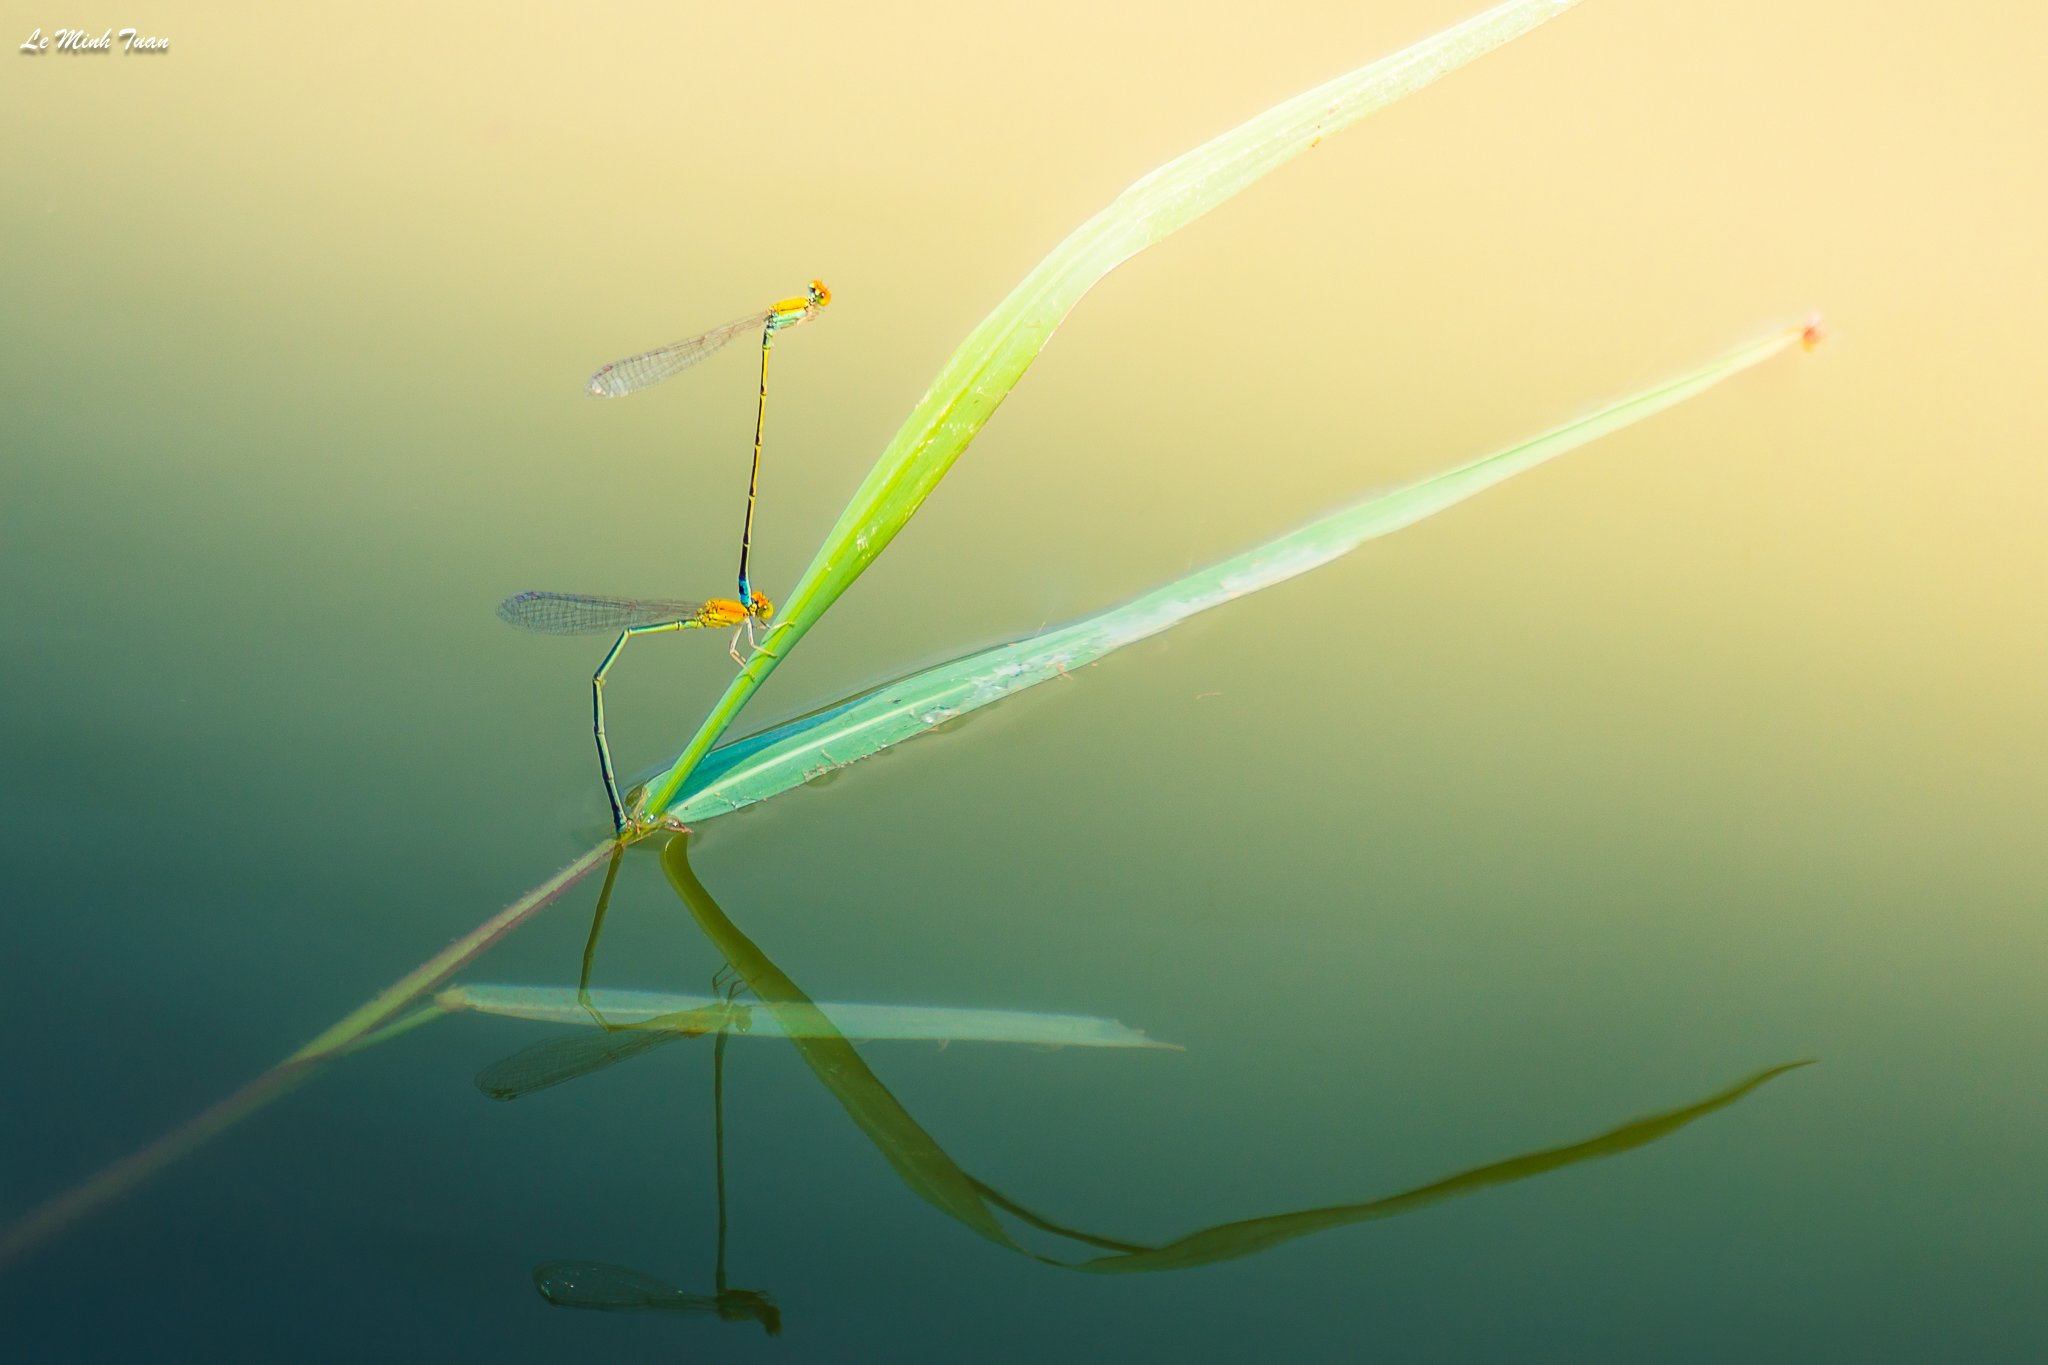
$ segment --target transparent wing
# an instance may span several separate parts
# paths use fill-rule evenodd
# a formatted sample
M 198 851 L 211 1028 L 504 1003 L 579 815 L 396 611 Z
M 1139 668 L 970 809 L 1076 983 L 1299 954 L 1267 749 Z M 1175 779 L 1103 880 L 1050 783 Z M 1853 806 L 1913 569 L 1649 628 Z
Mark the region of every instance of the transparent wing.
M 506 623 L 534 633 L 562 635 L 617 633 L 629 627 L 689 620 L 696 616 L 703 604 L 689 601 L 632 599 L 581 594 L 528 591 L 506 598 L 496 610 Z
M 552 1261 L 535 1266 L 532 1276 L 537 1290 L 551 1305 L 603 1311 L 658 1310 L 716 1312 L 718 1302 L 713 1297 L 689 1294 L 649 1274 L 628 1267 L 593 1261 Z
M 626 1061 L 666 1042 L 714 1031 L 728 1018 L 723 1010 L 713 1009 L 662 1016 L 643 1024 L 608 1030 L 593 1030 L 534 1044 L 485 1068 L 474 1078 L 478 1088 L 491 1098 L 510 1101 Z
M 668 379 L 691 367 L 739 337 L 762 329 L 772 314 L 771 310 L 738 319 L 692 337 L 606 364 L 591 376 L 586 390 L 592 397 L 622 397 Z

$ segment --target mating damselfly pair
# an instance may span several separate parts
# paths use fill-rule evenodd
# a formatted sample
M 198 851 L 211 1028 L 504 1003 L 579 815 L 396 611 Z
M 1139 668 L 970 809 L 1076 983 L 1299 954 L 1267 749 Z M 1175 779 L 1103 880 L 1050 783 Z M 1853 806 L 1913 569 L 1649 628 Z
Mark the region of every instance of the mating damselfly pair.
M 623 397 L 676 376 L 738 339 L 759 330 L 761 339 L 760 377 L 752 461 L 743 522 L 736 598 L 699 601 L 627 598 L 546 591 L 524 591 L 502 601 L 497 612 L 508 624 L 543 635 L 616 634 L 617 638 L 592 678 L 593 725 L 601 772 L 617 833 L 628 827 L 605 731 L 602 690 L 608 671 L 632 636 L 703 627 L 736 627 L 728 651 L 736 662 L 745 663 L 737 645 L 742 634 L 755 647 L 754 626 L 769 621 L 775 609 L 767 597 L 753 591 L 750 576 L 751 540 L 759 480 L 769 358 L 776 334 L 809 320 L 831 301 L 831 292 L 818 280 L 811 281 L 805 294 L 780 300 L 766 309 L 665 346 L 608 363 L 593 373 L 586 388 L 591 397 Z

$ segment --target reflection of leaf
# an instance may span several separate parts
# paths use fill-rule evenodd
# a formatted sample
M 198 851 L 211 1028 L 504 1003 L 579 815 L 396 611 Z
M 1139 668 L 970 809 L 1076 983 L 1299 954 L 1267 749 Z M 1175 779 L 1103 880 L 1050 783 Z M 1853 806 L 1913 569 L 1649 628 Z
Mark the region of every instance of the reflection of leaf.
M 713 751 L 693 771 L 680 802 L 666 812 L 674 820 L 692 824 L 757 802 L 1170 628 L 1199 613 L 1319 567 L 1376 537 L 1401 529 L 1574 448 L 1654 414 L 1774 355 L 1805 334 L 1793 328 L 1739 348 L 1694 372 L 1631 397 L 1515 447 L 1353 505 L 1242 554 L 1163 586 L 1138 599 L 1068 626 L 934 667 Z
M 1394 1216 L 1493 1186 L 1511 1183 L 1585 1161 L 1614 1155 L 1657 1141 L 1711 1112 L 1734 1103 L 1776 1076 L 1811 1063 L 1800 1061 L 1773 1067 L 1692 1105 L 1639 1119 L 1582 1142 L 1499 1161 L 1378 1200 L 1245 1220 L 1204 1229 L 1157 1248 L 1128 1255 L 1097 1258 L 1073 1268 L 1098 1273 L 1134 1273 L 1182 1269 L 1255 1254 L 1292 1239 L 1336 1227 Z
M 964 341 L 879 458 L 790 594 L 761 652 L 752 656 L 673 765 L 646 787 L 637 819 L 667 810 L 681 785 L 776 665 L 900 531 L 1033 362 L 1054 331 L 1087 290 L 1120 263 L 1186 225 L 1318 142 L 1569 9 L 1578 0 L 1508 0 L 1439 34 L 1284 102 L 1143 177 L 1054 249 Z
M 1042 1262 L 1094 1273 L 1138 1273 L 1182 1269 L 1255 1254 L 1287 1240 L 1336 1227 L 1399 1215 L 1434 1203 L 1644 1146 L 1740 1099 L 1773 1078 L 1806 1063 L 1796 1062 L 1769 1069 L 1686 1107 L 1635 1120 L 1589 1140 L 1507 1159 L 1373 1201 L 1325 1207 L 1216 1225 L 1153 1249 L 1066 1228 L 1018 1205 L 964 1172 L 893 1096 L 842 1037 L 812 1034 L 824 1017 L 792 980 L 728 919 L 688 864 L 687 836 L 678 835 L 667 843 L 662 862 L 672 885 L 707 936 L 772 1014 L 802 1023 L 802 1037 L 792 1030 L 791 1044 L 912 1191 L 990 1241 Z M 991 1204 L 1045 1231 L 1116 1252 L 1076 1264 L 1042 1256 L 1019 1245 L 995 1218 Z
M 997 1243 L 1020 1251 L 981 1199 L 972 1182 L 870 1072 L 853 1047 L 833 1029 L 823 1013 L 781 970 L 727 919 L 687 865 L 685 836 L 676 836 L 666 846 L 663 865 L 680 896 L 714 944 L 767 1010 L 779 1021 L 796 1050 L 913 1191 L 971 1229 Z
M 658 1028 L 699 1034 L 723 1028 L 738 1036 L 785 1037 L 785 1020 L 772 1015 L 754 1022 L 746 1005 L 730 1005 L 712 996 L 619 989 L 571 990 L 566 988 L 474 983 L 449 988 L 435 997 L 434 1008 L 441 1011 L 471 1011 L 544 1022 L 583 1023 L 595 1014 L 619 1030 Z M 1113 1019 L 1096 1016 L 1030 1011 L 868 1003 L 832 1002 L 817 1005 L 833 1035 L 866 1040 L 920 1040 L 1004 1043 L 1056 1047 L 1178 1049 Z
M 422 1014 L 469 1011 L 549 1022 L 585 1022 L 597 1016 L 608 1026 L 535 1043 L 485 1068 L 475 1077 L 476 1086 L 491 1099 L 512 1100 L 616 1065 L 678 1038 L 717 1032 L 726 1036 L 785 1037 L 809 1024 L 811 1016 L 769 1016 L 754 1025 L 750 1008 L 705 996 L 613 989 L 588 990 L 471 983 L 441 992 Z M 834 1003 L 817 1006 L 816 1017 L 832 1037 L 1014 1043 L 1055 1047 L 1178 1049 L 1113 1020 L 1079 1015 L 937 1007 Z

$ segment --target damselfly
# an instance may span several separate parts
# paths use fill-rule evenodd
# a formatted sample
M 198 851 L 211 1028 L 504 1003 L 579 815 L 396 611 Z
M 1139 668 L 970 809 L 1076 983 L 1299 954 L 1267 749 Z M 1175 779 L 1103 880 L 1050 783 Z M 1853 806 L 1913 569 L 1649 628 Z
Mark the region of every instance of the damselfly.
M 587 388 L 590 396 L 620 398 L 676 376 L 739 338 L 758 329 L 761 335 L 761 364 L 756 427 L 738 573 L 738 601 L 754 601 L 749 570 L 751 531 L 757 494 L 764 421 L 769 354 L 776 334 L 809 320 L 831 301 L 831 291 L 819 280 L 811 280 L 805 295 L 780 300 L 766 310 L 735 320 L 683 340 L 604 365 L 591 376 Z
M 510 596 L 498 605 L 498 615 L 510 625 L 535 633 L 557 635 L 617 633 L 617 639 L 592 677 L 593 723 L 602 776 L 617 832 L 623 834 L 627 824 L 606 735 L 603 705 L 603 689 L 607 673 L 630 638 L 638 635 L 697 628 L 737 627 L 728 651 L 737 662 L 745 662 L 736 647 L 743 632 L 753 644 L 753 623 L 769 621 L 774 606 L 763 594 L 752 594 L 746 606 L 739 601 L 718 598 L 702 602 L 631 599 L 581 594 L 529 591 Z

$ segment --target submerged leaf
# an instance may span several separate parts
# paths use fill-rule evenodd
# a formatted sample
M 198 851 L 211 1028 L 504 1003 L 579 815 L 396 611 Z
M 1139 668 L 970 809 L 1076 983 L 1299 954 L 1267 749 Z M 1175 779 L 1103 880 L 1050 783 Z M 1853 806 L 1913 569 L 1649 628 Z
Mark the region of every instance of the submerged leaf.
M 765 799 L 1172 627 L 1199 613 L 1322 566 L 1377 537 L 1404 528 L 1568 451 L 1655 414 L 1771 357 L 1804 337 L 1803 325 L 1750 343 L 1687 375 L 1633 396 L 1507 450 L 1352 505 L 1250 551 L 1177 580 L 1129 603 L 1068 626 L 937 666 L 713 751 L 696 770 L 667 817 L 691 825 Z
M 1571 8 L 1579 0 L 1508 0 L 1443 32 L 1280 104 L 1143 177 L 1054 249 L 964 341 L 879 458 L 789 596 L 761 651 L 752 656 L 673 765 L 648 785 L 637 817 L 659 815 L 775 666 L 900 531 L 1037 357 L 1059 324 L 1089 288 L 1119 264 L 1204 214 L 1318 142 Z

